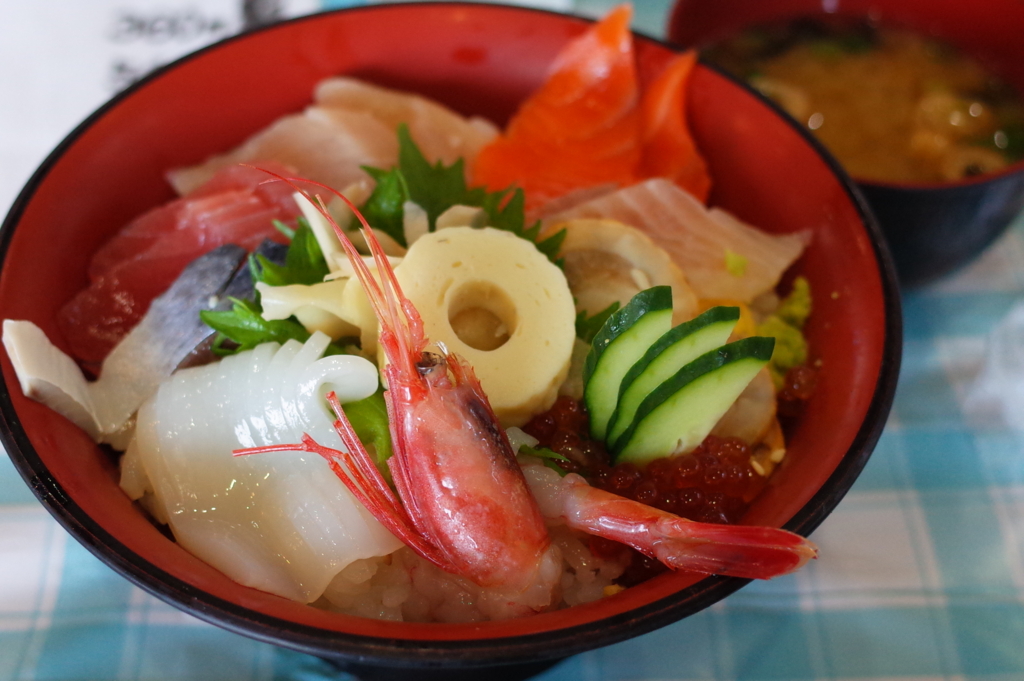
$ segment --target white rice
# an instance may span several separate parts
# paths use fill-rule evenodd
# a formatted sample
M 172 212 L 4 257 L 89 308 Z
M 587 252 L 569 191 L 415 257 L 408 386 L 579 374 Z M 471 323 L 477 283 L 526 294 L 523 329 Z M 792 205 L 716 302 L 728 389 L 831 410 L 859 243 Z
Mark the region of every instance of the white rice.
M 560 556 L 561 578 L 557 592 L 550 597 L 547 593 L 526 595 L 517 603 L 510 603 L 507 593 L 485 589 L 467 579 L 444 572 L 406 547 L 387 556 L 356 561 L 338 574 L 315 605 L 330 610 L 358 616 L 397 621 L 464 623 L 510 618 L 523 615 L 523 600 L 535 598 L 532 608 L 536 611 L 557 609 L 594 601 L 620 589 L 613 583 L 628 567 L 629 555 L 625 553 L 611 560 L 596 557 L 588 548 L 588 535 L 569 529 L 559 517 L 560 505 L 557 500 L 561 486 L 559 474 L 529 457 L 520 457 L 525 477 L 546 521 L 550 537 Z
M 512 614 L 495 608 L 486 590 L 464 578 L 445 573 L 406 547 L 388 556 L 357 561 L 341 571 L 314 605 L 337 612 L 364 617 L 396 621 L 466 623 L 506 618 Z M 549 521 L 549 533 L 554 544 L 561 551 L 562 561 L 561 589 L 548 609 L 557 609 L 594 601 L 618 590 L 613 581 L 626 570 L 627 563 L 621 560 L 604 560 L 593 555 L 586 544 L 587 536 L 569 529 L 562 524 Z

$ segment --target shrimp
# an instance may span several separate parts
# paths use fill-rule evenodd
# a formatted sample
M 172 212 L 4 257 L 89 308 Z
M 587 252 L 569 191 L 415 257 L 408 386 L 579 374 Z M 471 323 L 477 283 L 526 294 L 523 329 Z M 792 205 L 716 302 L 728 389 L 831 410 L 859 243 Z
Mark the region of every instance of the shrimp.
M 388 361 L 383 371 L 387 389 L 385 393 L 394 452 L 388 463 L 397 493 L 397 499 L 364 449 L 335 397 L 327 397 L 338 418 L 335 424 L 348 453 L 322 447 L 306 436 L 300 445 L 247 449 L 241 454 L 296 449 L 317 453 L 327 459 L 335 473 L 378 520 L 421 556 L 448 572 L 466 577 L 482 587 L 496 589 L 536 610 L 550 605 L 561 574 L 561 556 L 552 543 L 510 444 L 470 366 L 439 343 L 439 352 L 426 351 L 428 343 L 418 311 L 404 295 L 380 243 L 354 205 L 349 205 L 362 223 L 380 278 L 375 278 L 350 240 L 331 218 L 320 199 L 306 196 L 333 225 L 380 323 L 380 344 Z
M 796 534 L 773 528 L 695 522 L 591 486 L 583 477 L 574 473 L 563 476 L 542 465 L 524 465 L 530 489 L 540 501 L 542 513 L 546 518 L 559 519 L 572 529 L 627 545 L 673 569 L 757 579 L 765 579 L 795 571 L 818 554 L 813 543 Z
M 334 424 L 348 452 L 324 447 L 305 435 L 301 443 L 237 450 L 236 456 L 271 451 L 305 451 L 320 455 L 368 510 L 411 549 L 442 569 L 507 595 L 520 605 L 514 616 L 547 608 L 553 603 L 561 572 L 561 557 L 548 536 L 543 516 L 561 517 L 570 528 L 626 543 L 676 569 L 748 577 L 769 578 L 795 570 L 817 554 L 812 542 L 781 529 L 695 523 L 591 487 L 579 475 L 568 475 L 559 483 L 554 513 L 542 513 L 508 439 L 469 365 L 438 342 L 439 352 L 429 351 L 420 315 L 403 293 L 385 254 L 362 215 L 348 203 L 361 222 L 379 274 L 375 278 L 343 231 L 333 225 L 380 322 L 380 342 L 385 354 L 386 399 L 394 453 L 388 461 L 396 492 L 392 491 L 365 450 L 333 394 L 326 396 L 337 417 Z M 320 199 L 306 194 L 316 208 L 333 224 Z M 270 174 L 288 183 L 309 182 Z

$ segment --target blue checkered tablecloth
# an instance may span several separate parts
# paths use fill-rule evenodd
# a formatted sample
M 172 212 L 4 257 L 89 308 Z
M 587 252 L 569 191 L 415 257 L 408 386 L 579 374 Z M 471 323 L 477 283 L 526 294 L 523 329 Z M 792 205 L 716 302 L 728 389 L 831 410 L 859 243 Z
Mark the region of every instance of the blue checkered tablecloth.
M 702 613 L 639 638 L 571 658 L 538 677 L 543 681 L 787 679 L 1024 679 L 1024 433 L 964 412 L 962 405 L 984 359 L 988 332 L 1024 294 L 1024 220 L 1018 221 L 1008 234 L 969 268 L 944 282 L 904 295 L 906 339 L 902 373 L 893 411 L 877 449 L 853 489 L 813 535 L 822 557 L 797 574 L 749 586 Z M 304 680 L 338 677 L 326 663 L 225 632 L 183 614 L 130 585 L 67 536 L 34 499 L 7 459 L 0 460 L 0 679 Z
M 964 406 L 985 359 L 989 333 L 1024 296 L 1024 218 L 969 268 L 939 283 L 904 295 L 905 349 L 899 387 L 891 417 L 874 454 L 855 487 L 812 537 L 821 546 L 821 558 L 795 575 L 751 585 L 704 612 L 647 635 L 568 659 L 537 678 L 543 681 L 609 681 L 857 679 L 923 681 L 933 679 L 1024 680 L 1024 432 Z M 229 633 L 190 617 L 135 588 L 70 538 L 36 501 L 7 458 L 0 455 L 0 681 L 30 679 L 284 681 L 340 678 L 324 662 Z M 667 2 L 640 3 L 639 20 L 656 34 Z M 25 141 L 0 138 L 0 165 L 17 165 Z M 0 66 L 0 90 L 9 93 L 14 78 Z M 7 36 L 15 29 L 0 27 L 0 62 Z M 8 178 L 0 187 L 12 197 L 17 185 Z M 584 8 L 598 14 L 604 7 L 592 2 Z M 60 135 L 33 151 L 43 154 Z M 6 97 L 2 106 L 11 107 L 18 98 Z

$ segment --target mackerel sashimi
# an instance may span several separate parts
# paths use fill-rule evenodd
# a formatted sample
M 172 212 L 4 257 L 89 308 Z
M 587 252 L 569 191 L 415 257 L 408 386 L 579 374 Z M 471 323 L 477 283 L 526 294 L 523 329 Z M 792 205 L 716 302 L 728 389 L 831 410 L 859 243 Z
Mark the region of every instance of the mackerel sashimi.
M 223 170 L 192 194 L 149 211 L 132 222 L 95 254 L 88 269 L 89 285 L 63 306 L 58 315 L 58 324 L 74 355 L 85 363 L 99 363 L 140 320 L 155 297 L 167 289 L 190 261 L 222 244 L 233 243 L 252 251 L 264 239 L 284 239 L 274 226 L 274 220 L 291 221 L 300 213 L 289 191 L 279 184 L 267 183 L 265 173 L 249 168 L 234 166 Z

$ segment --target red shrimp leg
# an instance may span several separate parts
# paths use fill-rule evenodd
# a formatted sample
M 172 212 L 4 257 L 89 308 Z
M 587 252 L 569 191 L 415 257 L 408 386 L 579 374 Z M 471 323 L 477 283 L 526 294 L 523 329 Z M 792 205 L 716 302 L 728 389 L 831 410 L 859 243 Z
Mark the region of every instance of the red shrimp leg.
M 565 493 L 562 514 L 569 527 L 628 545 L 674 569 L 747 578 L 767 579 L 795 571 L 817 555 L 817 549 L 811 541 L 782 529 L 736 525 L 725 525 L 694 522 L 590 486 L 579 476 L 571 475 L 563 479 L 568 488 Z

